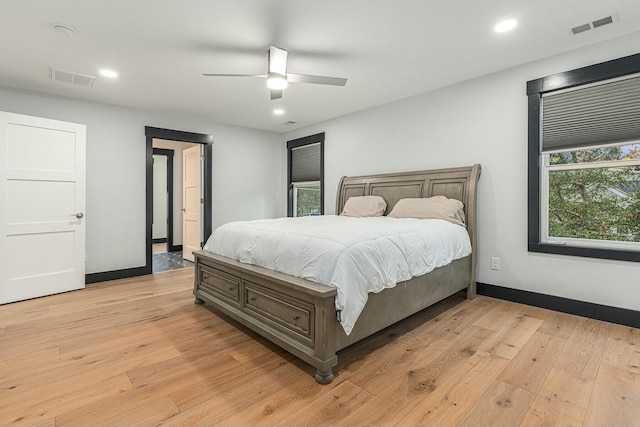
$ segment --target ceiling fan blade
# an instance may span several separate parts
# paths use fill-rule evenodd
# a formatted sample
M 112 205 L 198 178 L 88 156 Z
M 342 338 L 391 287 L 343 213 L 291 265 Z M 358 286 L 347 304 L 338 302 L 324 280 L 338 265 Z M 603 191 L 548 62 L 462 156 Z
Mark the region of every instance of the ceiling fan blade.
M 343 78 L 323 76 L 310 75 L 289 73 L 286 75 L 288 82 L 301 83 L 306 83 L 327 85 L 344 86 L 346 85 L 347 79 Z
M 204 73 L 203 76 L 208 76 L 208 77 L 212 76 L 217 77 L 246 77 L 263 78 L 267 78 L 268 76 L 269 75 L 261 74 L 218 74 Z
M 287 61 L 288 52 L 286 50 L 278 48 L 274 46 L 270 46 L 269 50 L 268 61 L 268 67 L 269 73 L 275 73 L 284 76 L 286 75 Z
M 271 95 L 271 100 L 274 100 L 282 98 L 283 92 L 282 90 L 272 90 L 270 91 Z

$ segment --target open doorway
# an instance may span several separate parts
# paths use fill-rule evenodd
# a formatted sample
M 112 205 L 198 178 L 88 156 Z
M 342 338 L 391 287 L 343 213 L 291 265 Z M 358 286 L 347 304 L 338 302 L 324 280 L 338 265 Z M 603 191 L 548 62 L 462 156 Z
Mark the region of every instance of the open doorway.
M 193 265 L 190 261 L 183 260 L 191 255 L 191 251 L 200 249 L 211 233 L 211 214 L 212 136 L 157 128 L 145 127 L 147 141 L 147 252 L 145 268 L 148 274 L 171 269 L 189 267 Z M 185 158 L 196 159 L 187 164 L 183 162 Z M 197 190 L 193 189 L 193 181 L 197 181 Z M 185 199 L 184 194 L 189 194 L 189 198 Z M 185 233 L 190 236 L 185 241 Z M 185 246 L 189 254 L 184 254 Z M 188 217 L 191 221 L 184 222 Z M 183 153 L 196 153 L 188 155 Z
M 202 193 L 201 154 L 203 145 L 178 141 L 173 141 L 154 138 L 152 142 L 153 148 L 153 190 L 152 243 L 152 273 L 194 266 L 192 251 L 201 249 L 202 217 L 201 206 Z

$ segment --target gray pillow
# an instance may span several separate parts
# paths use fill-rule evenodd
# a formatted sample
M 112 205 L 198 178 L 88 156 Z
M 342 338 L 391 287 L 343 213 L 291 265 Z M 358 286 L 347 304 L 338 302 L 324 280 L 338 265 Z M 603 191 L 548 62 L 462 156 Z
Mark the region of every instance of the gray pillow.
M 340 215 L 354 217 L 375 217 L 382 216 L 384 213 L 387 205 L 384 199 L 379 196 L 356 196 L 348 198 Z
M 398 218 L 438 219 L 443 219 L 458 225 L 465 226 L 464 206 L 461 201 L 454 199 L 450 199 L 444 196 L 436 196 L 428 198 L 406 198 L 398 201 L 388 216 Z

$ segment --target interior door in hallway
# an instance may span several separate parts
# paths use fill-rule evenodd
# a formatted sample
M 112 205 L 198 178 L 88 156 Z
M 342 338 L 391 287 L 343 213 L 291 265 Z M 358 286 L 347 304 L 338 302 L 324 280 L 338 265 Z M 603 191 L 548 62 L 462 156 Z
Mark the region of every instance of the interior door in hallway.
M 83 288 L 85 284 L 85 162 L 86 127 L 82 125 L 4 112 L 0 112 L 0 215 L 0 304 Z
M 192 252 L 201 249 L 201 207 L 202 203 L 201 188 L 201 145 L 183 150 L 183 258 L 191 261 L 195 261 Z

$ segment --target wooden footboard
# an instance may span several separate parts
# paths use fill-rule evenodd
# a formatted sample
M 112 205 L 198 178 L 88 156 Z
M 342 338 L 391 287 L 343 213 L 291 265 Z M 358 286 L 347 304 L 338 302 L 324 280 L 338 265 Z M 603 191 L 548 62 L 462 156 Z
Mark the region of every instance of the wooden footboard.
M 335 301 L 336 289 L 266 269 L 240 263 L 234 260 L 203 251 L 194 252 L 195 262 L 194 294 L 197 303 L 205 302 L 288 351 L 316 368 L 316 380 L 322 384 L 330 383 L 333 379 L 333 367 L 337 364 L 336 347 L 336 320 Z

